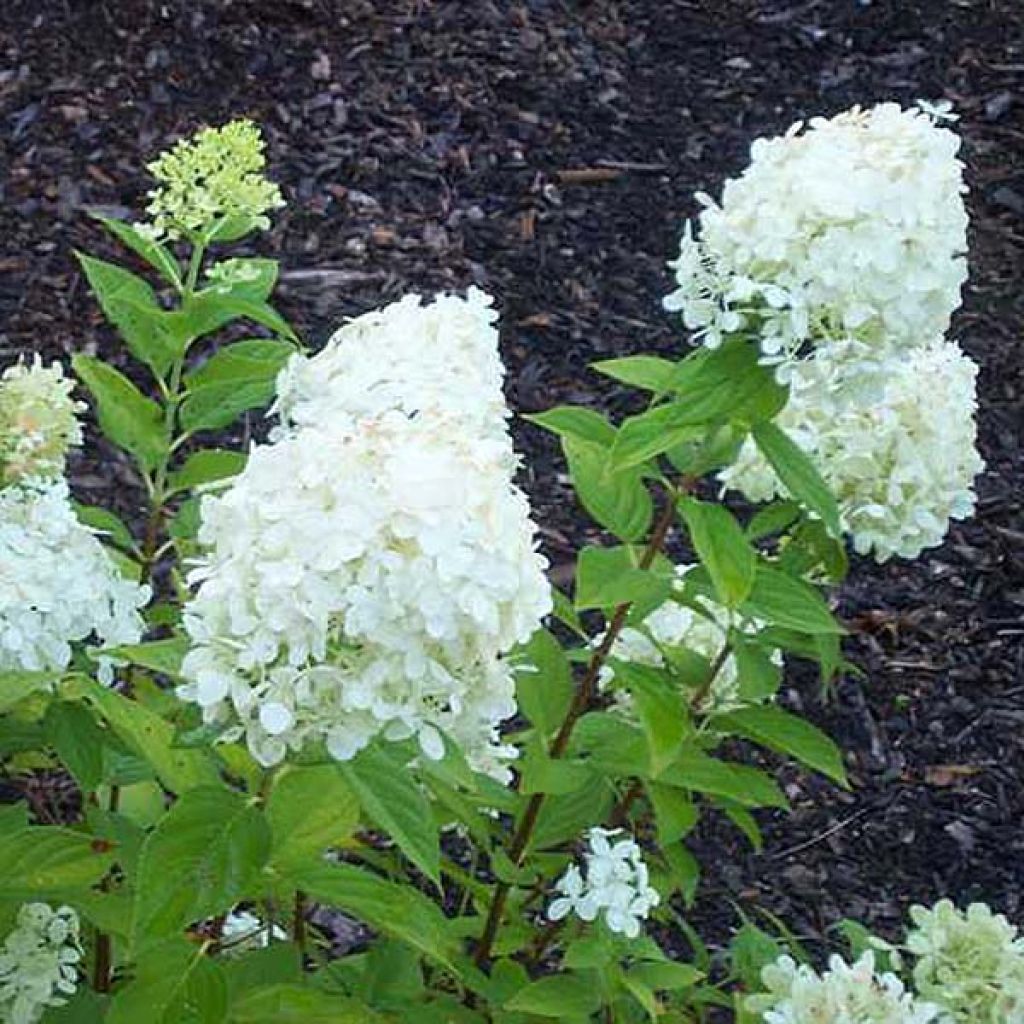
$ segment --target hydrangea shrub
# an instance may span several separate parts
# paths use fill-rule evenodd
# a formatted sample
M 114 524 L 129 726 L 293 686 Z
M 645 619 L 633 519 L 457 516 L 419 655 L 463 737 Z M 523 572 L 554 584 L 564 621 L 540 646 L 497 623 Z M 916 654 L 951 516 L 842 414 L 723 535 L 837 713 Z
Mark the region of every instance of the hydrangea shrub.
M 944 335 L 963 280 L 966 218 L 956 136 L 934 111 L 883 104 L 755 143 L 750 167 L 685 232 L 669 300 L 702 344 L 671 359 L 639 354 L 596 364 L 595 371 L 635 390 L 647 408 L 616 423 L 591 409 L 561 406 L 529 418 L 558 437 L 578 500 L 602 538 L 580 550 L 568 593 L 551 585 L 510 436 L 494 299 L 482 292 L 403 299 L 344 323 L 314 355 L 271 303 L 277 263 L 228 248 L 252 241 L 284 199 L 266 173 L 262 135 L 249 121 L 201 131 L 156 159 L 146 221 L 99 221 L 145 274 L 81 253 L 81 270 L 132 362 L 129 373 L 89 355 L 72 360 L 110 454 L 131 464 L 141 501 L 131 521 L 73 502 L 64 476 L 67 451 L 82 443 L 81 406 L 61 368 L 19 363 L 0 377 L 0 754 L 10 774 L 66 772 L 82 797 L 63 813 L 19 803 L 0 810 L 0 908 L 8 937 L 0 954 L 0 1020 L 122 1024 L 527 1023 L 711 1019 L 713 1013 L 769 1023 L 971 1021 L 972 1006 L 1008 1022 L 1020 1009 L 1021 949 L 1015 930 L 985 908 L 917 910 L 904 947 L 874 943 L 818 973 L 750 924 L 739 930 L 729 957 L 680 962 L 659 943 L 699 894 L 700 866 L 686 840 L 704 815 L 720 815 L 759 845 L 758 811 L 788 805 L 761 750 L 846 785 L 842 754 L 828 737 L 777 699 L 789 665 L 809 660 L 827 682 L 844 664 L 829 588 L 845 576 L 848 544 L 879 559 L 915 556 L 973 510 L 975 367 Z M 338 949 L 320 926 L 322 906 L 359 923 L 357 944 Z M 223 439 L 262 409 L 268 421 L 245 451 Z

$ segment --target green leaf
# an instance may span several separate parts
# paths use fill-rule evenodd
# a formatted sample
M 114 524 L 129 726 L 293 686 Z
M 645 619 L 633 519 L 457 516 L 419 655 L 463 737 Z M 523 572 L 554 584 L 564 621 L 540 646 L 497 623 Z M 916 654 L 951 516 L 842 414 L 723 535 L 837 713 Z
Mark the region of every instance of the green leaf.
M 286 876 L 304 865 L 319 863 L 328 847 L 338 845 L 350 837 L 359 824 L 359 803 L 354 793 L 333 764 L 303 767 L 287 766 L 275 779 L 267 807 L 267 814 L 273 835 L 273 845 L 270 858 L 271 866 Z
M 84 796 L 90 793 L 103 781 L 105 733 L 97 724 L 92 714 L 80 703 L 54 701 L 48 709 L 45 720 L 48 741 L 54 748 L 63 764 L 73 776 Z
M 90 989 L 80 987 L 74 996 L 64 1006 L 48 1008 L 41 1019 L 43 1024 L 101 1024 L 105 1019 L 104 1015 L 105 1007 L 99 996 Z
M 737 635 L 731 638 L 732 654 L 736 664 L 738 686 L 740 699 L 745 702 L 760 702 L 772 697 L 777 693 L 782 679 L 782 669 L 760 645 L 746 642 Z
M 290 326 L 276 310 L 264 301 L 250 299 L 242 292 L 225 291 L 216 285 L 202 290 L 187 298 L 179 315 L 183 330 L 196 337 L 207 334 L 234 320 L 247 319 L 265 326 L 276 335 L 291 341 L 298 341 L 297 336 Z
M 134 943 L 174 933 L 189 923 L 230 910 L 233 905 L 258 890 L 258 879 L 270 853 L 271 839 L 270 828 L 261 812 L 239 795 L 222 786 L 192 789 L 181 797 L 146 840 L 140 857 L 132 931 Z
M 743 603 L 750 594 L 754 583 L 757 564 L 756 554 L 732 514 L 723 506 L 700 502 L 689 498 L 681 501 L 680 508 L 687 525 L 692 543 L 702 563 L 707 569 L 720 601 L 731 609 Z
M 168 447 L 163 414 L 159 406 L 145 396 L 122 374 L 96 357 L 77 354 L 72 359 L 73 369 L 89 390 L 95 402 L 97 418 L 101 429 L 107 438 L 134 456 L 145 470 L 152 472 L 167 454 Z
M 181 353 L 184 347 L 177 333 L 175 315 L 162 309 L 153 290 L 145 280 L 116 265 L 76 252 L 77 257 L 90 286 L 106 316 L 121 334 L 133 356 L 151 368 L 158 377 L 162 377 Z
M 603 446 L 611 445 L 615 438 L 615 428 L 600 414 L 587 408 L 575 406 L 559 406 L 541 413 L 526 415 L 524 419 L 556 434 L 562 437 L 569 437 Z
M 658 780 L 666 784 L 733 800 L 744 806 L 751 807 L 772 806 L 782 808 L 788 807 L 788 802 L 773 779 L 758 769 L 745 765 L 714 759 L 696 748 L 686 748 L 671 766 L 662 773 Z
M 576 792 L 587 785 L 594 777 L 592 769 L 587 764 L 561 759 L 551 759 L 545 749 L 536 745 L 530 745 L 527 755 L 520 764 L 522 778 L 521 791 L 525 793 L 567 794 Z
M 702 971 L 690 964 L 671 962 L 644 963 L 631 966 L 628 973 L 642 981 L 653 991 L 676 991 L 694 986 L 704 976 Z
M 95 844 L 93 836 L 59 827 L 25 826 L 0 834 L 0 899 L 19 900 L 34 896 L 45 898 L 49 891 L 88 887 L 96 883 L 108 872 L 114 861 L 114 852 L 105 844 Z
M 0 712 L 7 711 L 31 695 L 48 689 L 52 690 L 60 675 L 50 672 L 40 672 L 16 670 L 0 672 Z
M 231 1008 L 228 1019 L 231 1024 L 373 1024 L 383 1019 L 363 1003 L 350 997 L 338 995 L 298 984 L 277 984 L 250 991 L 237 1000 Z
M 439 844 L 428 802 L 402 758 L 381 745 L 371 745 L 351 761 L 341 763 L 338 767 L 373 824 L 387 832 L 405 854 L 423 873 L 440 887 L 440 855 Z
M 126 663 L 142 667 L 161 674 L 176 678 L 180 677 L 182 661 L 188 649 L 188 639 L 182 635 L 167 639 L 103 649 L 102 657 L 109 658 L 117 663 Z
M 240 952 L 236 948 L 224 964 L 230 1002 L 234 1005 L 236 1001 L 255 989 L 271 985 L 300 983 L 303 977 L 302 952 L 295 943 L 276 941 L 269 946 Z
M 574 603 L 577 610 L 613 608 L 621 604 L 637 602 L 657 606 L 671 594 L 672 578 L 658 562 L 652 569 L 642 569 L 637 566 L 639 550 L 625 546 L 612 547 L 586 547 L 580 552 L 577 567 Z
M 677 364 L 662 358 L 642 355 L 601 361 L 591 364 L 591 368 L 604 375 L 631 386 L 654 392 L 664 392 L 672 387 L 677 371 Z
M 716 716 L 714 722 L 715 727 L 743 736 L 780 753 L 791 756 L 842 785 L 847 783 L 841 752 L 832 740 L 815 726 L 775 705 L 761 705 L 743 708 Z
M 202 449 L 189 455 L 184 465 L 169 475 L 170 493 L 187 490 L 234 476 L 241 472 L 246 463 L 246 456 L 242 453 L 224 449 Z
M 760 365 L 758 346 L 743 342 L 732 342 L 714 351 L 706 350 L 699 352 L 677 364 L 671 389 L 682 397 L 625 421 L 620 428 L 613 449 L 613 463 L 618 468 L 635 466 L 701 435 L 710 424 L 725 420 L 744 424 L 774 415 L 785 402 L 786 392 L 776 382 L 770 369 Z
M 601 1003 L 600 988 L 592 978 L 566 973 L 540 978 L 519 991 L 505 1004 L 505 1009 L 550 1018 L 568 1018 L 577 1016 L 587 1018 L 599 1009 Z
M 178 937 L 148 946 L 135 966 L 133 979 L 116 993 L 110 1005 L 105 1024 L 218 1024 L 224 1020 L 227 1009 L 227 989 L 221 965 L 204 956 L 202 949 Z
M 658 782 L 652 782 L 645 787 L 654 809 L 659 844 L 665 847 L 677 842 L 687 835 L 696 825 L 699 818 L 699 809 L 684 791 Z
M 573 696 L 574 688 L 569 663 L 561 646 L 549 631 L 540 627 L 527 643 L 517 650 L 514 661 L 517 699 L 520 708 L 541 735 L 549 736 L 560 727 Z
M 732 972 L 749 991 L 758 991 L 761 987 L 761 972 L 763 968 L 776 961 L 784 951 L 778 941 L 751 923 L 746 922 L 735 934 L 730 944 L 729 955 Z
M 579 499 L 589 514 L 601 525 L 626 542 L 641 540 L 649 530 L 653 514 L 653 503 L 641 470 L 620 471 L 613 468 L 609 451 L 605 447 L 570 436 L 564 436 L 562 442 L 573 484 Z
M 134 551 L 136 547 L 134 538 L 130 530 L 119 517 L 105 508 L 98 506 L 89 506 L 74 502 L 75 513 L 80 522 L 103 535 L 109 542 L 128 552 Z
M 214 293 L 220 295 L 230 295 L 251 302 L 264 302 L 269 299 L 277 281 L 279 266 L 276 260 L 264 258 L 237 257 L 217 262 L 207 269 L 207 276 L 210 280 L 209 288 Z M 212 272 L 218 269 L 239 278 L 228 283 L 215 277 Z
M 313 900 L 337 907 L 353 915 L 381 932 L 409 943 L 427 956 L 453 969 L 459 951 L 458 944 L 450 933 L 447 920 L 436 905 L 411 886 L 396 884 L 352 865 L 324 863 L 295 873 L 294 878 L 297 886 Z
M 816 590 L 807 584 L 767 565 L 761 564 L 757 566 L 752 589 L 742 610 L 771 624 L 786 627 L 809 634 L 837 634 L 845 632 L 831 614 L 824 600 Z
M 800 516 L 800 506 L 796 501 L 774 501 L 758 510 L 746 527 L 746 536 L 749 541 L 755 542 L 773 534 L 780 533 L 793 523 Z
M 541 850 L 556 846 L 576 837 L 596 821 L 604 821 L 610 811 L 613 800 L 613 791 L 605 780 L 595 777 L 590 783 L 572 793 L 552 796 L 545 800 L 537 819 L 537 825 L 531 838 L 529 850 Z
M 632 696 L 648 742 L 651 775 L 657 777 L 677 756 L 684 738 L 691 732 L 688 711 L 681 694 L 670 675 L 663 670 L 630 662 L 613 661 L 616 685 L 624 685 Z
M 221 429 L 228 426 L 244 411 L 268 405 L 274 397 L 277 375 L 296 350 L 286 342 L 262 339 L 253 339 L 234 343 L 221 349 L 185 379 L 187 392 L 179 414 L 182 427 L 189 432 Z
M 833 536 L 839 536 L 840 528 L 838 506 L 829 488 L 810 459 L 778 426 L 769 421 L 753 424 L 751 433 L 759 449 L 771 465 L 790 494 L 821 519 Z
M 701 436 L 705 431 L 706 419 L 688 403 L 672 402 L 657 407 L 642 414 L 627 418 L 621 425 L 612 453 L 612 464 L 616 470 L 623 470 L 640 465 L 667 451 Z
M 178 749 L 173 747 L 174 729 L 155 712 L 136 701 L 130 699 L 89 679 L 75 678 L 73 688 L 68 687 L 65 695 L 70 698 L 77 696 L 86 698 L 129 749 L 150 764 L 166 788 L 179 795 L 199 786 L 218 784 L 220 777 L 215 762 L 207 750 Z
M 179 267 L 176 261 L 164 246 L 141 233 L 134 224 L 109 218 L 90 211 L 90 215 L 101 224 L 123 244 L 134 252 L 155 269 L 171 284 L 180 289 L 182 284 Z

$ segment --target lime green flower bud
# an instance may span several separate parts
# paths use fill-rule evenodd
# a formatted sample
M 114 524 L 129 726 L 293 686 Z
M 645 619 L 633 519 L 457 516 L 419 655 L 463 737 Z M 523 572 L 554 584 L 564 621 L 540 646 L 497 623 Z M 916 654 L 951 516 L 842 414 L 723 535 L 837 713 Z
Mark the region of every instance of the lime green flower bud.
M 65 377 L 59 363 L 44 367 L 37 354 L 31 364 L 20 363 L 8 368 L 0 378 L 0 486 L 28 479 L 44 480 L 58 477 L 63 473 L 65 457 L 69 448 L 82 442 L 81 428 L 76 416 L 86 408 L 70 396 L 75 383 Z
M 205 128 L 189 139 L 182 140 L 147 167 L 160 184 L 149 193 L 150 201 L 147 210 L 153 220 L 144 230 L 152 238 L 178 239 L 182 237 L 225 240 L 243 235 L 252 228 L 269 226 L 268 211 L 285 205 L 278 186 L 264 177 L 265 145 L 259 127 L 249 120 L 238 120 L 219 128 Z

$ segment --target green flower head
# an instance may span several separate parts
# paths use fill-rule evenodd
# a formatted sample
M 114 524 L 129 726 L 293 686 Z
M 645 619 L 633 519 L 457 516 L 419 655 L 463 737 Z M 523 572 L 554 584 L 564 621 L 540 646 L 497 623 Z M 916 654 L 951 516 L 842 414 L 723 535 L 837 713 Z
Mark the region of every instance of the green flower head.
M 30 479 L 49 479 L 63 474 L 66 451 L 82 442 L 82 431 L 76 415 L 86 407 L 70 397 L 74 383 L 64 376 L 59 363 L 44 367 L 37 354 L 31 364 L 20 363 L 10 367 L 0 377 L 0 486 Z
M 906 949 L 918 958 L 914 968 L 914 980 L 921 995 L 944 1008 L 958 1024 L 1001 1024 L 1024 1019 L 1024 940 L 1004 916 L 993 913 L 987 905 L 975 902 L 962 912 L 947 898 L 930 909 L 917 905 L 910 909 L 914 928 L 907 934 Z
M 152 219 L 145 232 L 154 239 L 201 239 L 205 241 L 228 241 L 242 236 L 254 228 L 269 227 L 268 212 L 285 205 L 279 187 L 264 176 L 265 146 L 259 127 L 249 120 L 236 120 L 220 128 L 204 128 L 191 138 L 182 140 L 147 167 L 160 184 L 149 194 L 150 202 L 146 209 Z

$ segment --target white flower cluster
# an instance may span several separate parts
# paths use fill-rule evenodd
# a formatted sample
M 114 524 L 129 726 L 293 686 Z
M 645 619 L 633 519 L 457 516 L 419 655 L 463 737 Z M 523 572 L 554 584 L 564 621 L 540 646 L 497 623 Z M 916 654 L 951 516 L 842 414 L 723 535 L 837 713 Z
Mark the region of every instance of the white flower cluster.
M 498 725 L 515 712 L 513 677 L 503 655 L 531 635 L 552 604 L 525 497 L 511 482 L 518 464 L 507 433 L 493 311 L 486 296 L 474 290 L 467 300 L 444 298 L 424 307 L 414 296 L 345 327 L 313 360 L 295 359 L 281 375 L 279 405 L 285 420 L 272 443 L 254 448 L 246 468 L 223 494 L 204 499 L 200 537 L 209 552 L 191 577 L 198 591 L 186 609 L 185 624 L 194 644 L 182 667 L 188 681 L 179 695 L 202 706 L 205 721 L 224 725 L 226 738 L 245 738 L 256 759 L 268 765 L 310 742 L 322 741 L 335 759 L 350 759 L 377 735 L 394 740 L 416 737 L 426 757 L 443 756 L 442 732 L 456 739 L 476 767 L 506 777 L 501 762 L 515 752 L 499 743 Z
M 64 906 L 55 910 L 43 903 L 23 904 L 18 913 L 16 927 L 6 938 L 0 951 L 0 1018 L 7 1024 L 37 1024 L 47 1007 L 61 1007 L 76 990 L 78 967 L 82 954 L 79 938 L 79 921 L 74 909 Z
M 105 647 L 139 642 L 145 627 L 138 610 L 149 601 L 150 589 L 123 577 L 94 533 L 77 520 L 65 482 L 59 479 L 45 483 L 18 485 L 0 490 L 0 671 L 22 670 L 37 671 L 65 668 L 71 661 L 73 643 L 97 639 Z M 109 673 L 109 665 L 101 664 L 101 677 Z
M 838 500 L 842 526 L 861 555 L 872 551 L 879 562 L 894 556 L 915 557 L 924 549 L 941 543 L 952 520 L 965 519 L 976 505 L 972 482 L 985 466 L 976 449 L 976 366 L 953 342 L 939 341 L 876 359 L 859 356 L 856 343 L 830 346 L 792 367 L 789 402 L 775 421 L 812 460 Z M 753 442 L 747 439 L 735 463 L 720 474 L 722 481 L 754 501 L 765 501 L 788 492 Z
M 740 177 L 726 182 L 720 205 L 703 195 L 699 240 L 687 224 L 675 268 L 679 288 L 665 299 L 666 308 L 680 311 L 687 327 L 698 332 L 709 346 L 718 345 L 726 334 L 754 327 L 767 356 L 794 352 L 801 344 L 848 336 L 876 344 L 912 344 L 945 332 L 966 278 L 966 214 L 962 196 L 965 190 L 956 134 L 936 123 L 936 111 L 884 103 L 866 111 L 856 108 L 831 119 L 815 118 L 806 127 L 798 122 L 783 136 L 753 142 L 750 163 Z
M 848 965 L 838 956 L 833 956 L 826 971 L 820 974 L 807 965 L 799 965 L 787 955 L 762 970 L 762 980 L 767 991 L 747 998 L 746 1008 L 766 1024 L 926 1024 L 944 1022 L 938 1007 L 915 998 L 894 973 L 876 973 L 873 952 L 867 951 L 854 965 Z
M 609 654 L 612 661 L 620 661 L 661 668 L 671 663 L 672 650 L 686 649 L 714 664 L 720 656 L 727 643 L 732 617 L 727 608 L 707 598 L 701 597 L 697 602 L 704 613 L 671 598 L 649 614 L 638 626 L 626 626 L 616 639 Z M 730 651 L 718 667 L 710 686 L 703 709 L 721 712 L 740 705 L 739 674 L 735 656 Z M 615 677 L 614 664 L 604 664 L 600 670 L 599 681 L 602 688 L 611 687 Z M 686 575 L 695 567 L 689 565 L 678 565 L 676 569 L 679 588 Z M 615 696 L 621 707 L 630 707 L 628 695 L 616 690 Z M 781 653 L 772 651 L 772 659 L 781 665 Z M 603 637 L 596 637 L 594 644 L 598 645 Z
M 660 901 L 659 893 L 649 884 L 649 873 L 638 844 L 630 838 L 617 838 L 623 831 L 593 827 L 587 833 L 589 848 L 584 854 L 585 870 L 572 863 L 555 887 L 560 895 L 549 904 L 547 915 L 551 921 L 558 921 L 573 913 L 586 922 L 592 922 L 603 912 L 605 922 L 611 931 L 633 938 L 639 935 L 642 922 Z
M 59 363 L 44 367 L 37 353 L 30 364 L 19 363 L 7 368 L 0 379 L 0 486 L 27 480 L 46 479 L 62 474 L 67 450 L 81 443 L 83 435 L 76 415 L 84 410 L 84 404 L 71 398 L 74 382 L 65 377 Z
M 929 909 L 915 905 L 910 912 L 914 928 L 908 933 L 905 948 L 917 958 L 913 971 L 914 982 L 920 995 L 941 1006 L 956 1024 L 1022 1024 L 1024 1020 L 1024 939 L 1003 915 L 994 914 L 988 906 L 976 902 L 960 912 L 948 898 Z
M 725 186 L 720 207 L 705 197 L 698 238 L 687 224 L 675 266 L 679 288 L 664 300 L 709 347 L 736 332 L 750 333 L 790 387 L 790 401 L 777 421 L 807 453 L 838 498 L 843 526 L 857 550 L 883 561 L 895 555 L 913 557 L 942 541 L 951 519 L 966 518 L 974 508 L 973 480 L 984 466 L 975 449 L 975 365 L 943 337 L 966 276 L 966 218 L 958 136 L 936 122 L 944 114 L 927 106 L 904 110 L 890 103 L 793 126 L 784 137 L 755 141 L 748 169 Z M 722 480 L 754 501 L 788 493 L 755 445 L 749 441 Z

